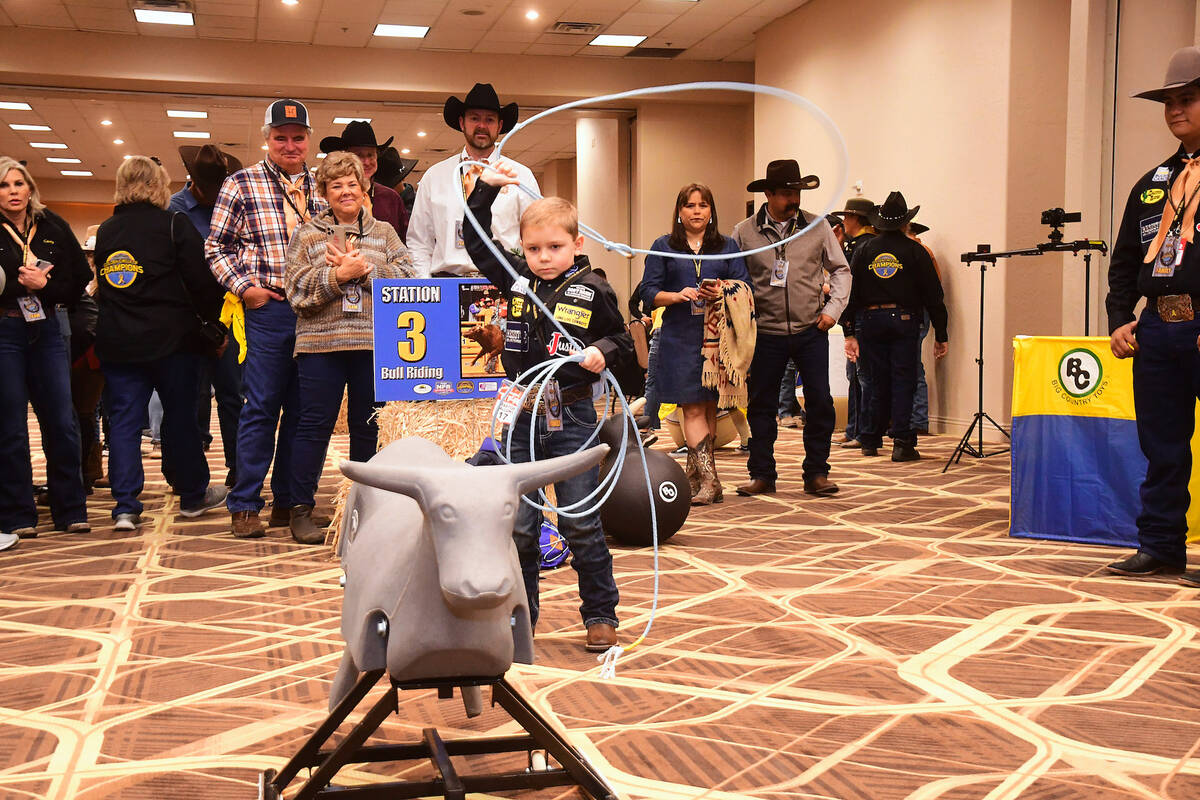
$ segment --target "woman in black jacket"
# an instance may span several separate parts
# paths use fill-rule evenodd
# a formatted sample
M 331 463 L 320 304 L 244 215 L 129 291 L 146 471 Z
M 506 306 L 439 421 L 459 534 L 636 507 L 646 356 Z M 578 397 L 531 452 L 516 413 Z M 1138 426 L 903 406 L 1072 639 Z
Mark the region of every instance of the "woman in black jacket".
M 150 395 L 156 389 L 163 404 L 163 460 L 170 459 L 183 517 L 194 517 L 223 504 L 227 489 L 209 486 L 209 471 L 197 422 L 196 378 L 203 356 L 214 347 L 203 335 L 201 320 L 217 320 L 224 292 L 206 266 L 200 236 L 185 216 L 165 211 L 169 201 L 169 179 L 164 168 L 150 158 L 134 155 L 118 168 L 114 215 L 99 227 L 95 249 L 99 310 L 95 348 L 105 379 L 104 402 L 109 418 L 109 477 L 114 500 L 115 531 L 136 530 L 143 507 L 138 498 L 145 482 L 139 445 Z
M 34 180 L 25 167 L 9 157 L 0 157 L 0 264 L 4 277 L 0 300 L 0 420 L 0 539 L 12 542 L 13 534 L 22 538 L 36 536 L 37 511 L 34 499 L 27 411 L 31 403 L 42 431 L 42 446 L 46 456 L 50 508 L 55 529 L 81 533 L 89 531 L 81 471 L 79 433 L 71 401 L 68 352 L 55 311 L 56 305 L 74 306 L 90 277 L 90 270 L 77 240 L 65 220 L 43 206 Z

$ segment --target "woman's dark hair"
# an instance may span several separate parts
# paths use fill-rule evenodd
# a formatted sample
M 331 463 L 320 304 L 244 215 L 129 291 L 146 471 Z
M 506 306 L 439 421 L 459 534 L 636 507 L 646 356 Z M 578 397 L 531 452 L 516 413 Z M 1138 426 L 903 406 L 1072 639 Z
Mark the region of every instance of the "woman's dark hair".
M 699 192 L 703 200 L 710 206 L 711 214 L 710 222 L 705 231 L 700 253 L 718 253 L 723 249 L 726 237 L 719 233 L 718 215 L 712 192 L 707 186 L 695 182 L 685 186 L 680 190 L 675 203 L 669 244 L 673 249 L 683 252 L 692 252 L 681 220 L 681 210 L 693 192 Z

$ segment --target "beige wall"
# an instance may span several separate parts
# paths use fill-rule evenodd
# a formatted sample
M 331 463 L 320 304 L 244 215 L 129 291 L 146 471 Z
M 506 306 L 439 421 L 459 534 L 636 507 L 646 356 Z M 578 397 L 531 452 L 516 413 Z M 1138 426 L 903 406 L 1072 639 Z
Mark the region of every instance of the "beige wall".
M 837 0 L 814 0 L 761 32 L 756 41 L 756 82 L 795 91 L 824 109 L 840 128 L 849 150 L 849 180 L 863 182 L 865 195 L 880 203 L 892 189 L 901 189 L 911 204 L 921 204 L 919 219 L 932 228 L 924 238 L 940 262 L 950 315 L 950 354 L 935 367 L 929 362 L 931 417 L 935 428 L 961 429 L 976 407 L 975 367 L 979 273 L 960 264 L 958 255 L 985 241 L 999 248 L 1009 245 L 1007 218 L 1009 207 L 1010 58 L 1013 5 L 1007 0 L 914 0 L 900 4 L 886 0 L 864 0 L 856 5 L 854 17 L 873 23 L 856 28 L 846 24 L 845 5 Z M 797 157 L 803 170 L 825 177 L 827 183 L 801 200 L 813 212 L 844 199 L 840 189 L 831 185 L 836 168 L 835 149 L 807 114 L 777 98 L 759 98 L 755 103 L 754 162 L 759 173 L 772 158 Z M 998 269 L 988 275 L 989 308 L 985 355 L 996 369 L 987 385 L 986 405 L 997 418 L 1008 416 L 1000 368 L 1011 370 L 1011 349 L 1004 333 L 1004 274 Z
M 581 221 L 610 240 L 618 242 L 629 242 L 630 216 L 629 123 L 627 119 L 584 117 L 576 122 L 576 197 Z M 607 251 L 601 245 L 586 237 L 584 251 L 593 266 L 604 269 L 619 298 L 626 298 L 630 290 L 630 276 L 627 259 L 613 251 Z
M 707 184 L 713 192 L 721 231 L 728 235 L 734 224 L 744 218 L 745 201 L 751 197 L 744 187 L 754 178 L 751 159 L 753 138 L 751 105 L 717 106 L 654 101 L 641 103 L 638 108 L 635 142 L 636 180 L 633 205 L 633 240 L 636 246 L 647 248 L 658 237 L 670 232 L 671 216 L 679 189 L 691 182 Z M 643 258 L 639 257 L 631 264 L 634 284 L 641 278 Z

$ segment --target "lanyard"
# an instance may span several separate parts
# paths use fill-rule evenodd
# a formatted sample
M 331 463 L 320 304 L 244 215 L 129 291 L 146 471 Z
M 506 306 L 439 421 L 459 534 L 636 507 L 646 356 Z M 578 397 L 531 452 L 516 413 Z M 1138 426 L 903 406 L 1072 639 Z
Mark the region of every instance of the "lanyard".
M 306 170 L 302 177 L 302 181 L 304 188 L 302 192 L 305 200 L 305 211 L 301 211 L 292 200 L 288 188 L 295 188 L 295 183 L 284 178 L 281 170 L 277 167 L 272 167 L 271 171 L 282 194 L 285 201 L 292 208 L 299 222 L 304 222 L 311 218 L 312 208 L 311 193 L 308 186 L 309 174 Z
M 546 308 L 553 313 L 557 303 L 562 297 L 567 288 L 576 283 L 593 270 L 590 265 L 576 270 L 569 275 L 545 303 Z M 530 314 L 530 321 L 534 323 L 537 319 L 537 306 L 531 303 Z M 536 296 L 539 279 L 535 278 L 531 283 L 531 290 Z
M 1169 226 L 1168 233 L 1178 235 L 1181 230 L 1183 217 L 1186 210 L 1196 198 L 1197 194 L 1200 194 L 1200 180 L 1189 197 L 1187 194 L 1186 182 L 1183 188 L 1183 202 L 1177 207 L 1169 189 L 1167 192 L 1167 197 L 1168 201 L 1175 212 L 1171 225 Z
M 22 267 L 27 264 L 32 242 L 37 229 L 37 225 L 36 221 L 28 220 L 26 231 L 23 238 L 19 236 L 12 226 L 5 226 L 9 234 L 22 248 Z
M 780 237 L 781 240 L 786 239 L 795 233 L 798 221 L 796 217 L 792 217 L 788 222 L 783 233 Z M 785 254 L 785 246 L 776 246 L 775 251 L 776 261 L 783 261 Z M 776 230 L 773 224 L 771 230 Z

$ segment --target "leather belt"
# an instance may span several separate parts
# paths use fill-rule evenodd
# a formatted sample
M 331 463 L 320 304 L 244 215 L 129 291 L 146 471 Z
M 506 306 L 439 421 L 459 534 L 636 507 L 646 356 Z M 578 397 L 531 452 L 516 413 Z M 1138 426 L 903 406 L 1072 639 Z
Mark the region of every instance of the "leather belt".
M 1195 317 L 1195 310 L 1200 307 L 1200 298 L 1189 294 L 1176 294 L 1159 296 L 1153 300 L 1154 306 L 1160 318 L 1165 322 L 1177 322 L 1192 321 Z
M 875 304 L 865 306 L 866 310 L 893 309 L 897 309 L 901 307 L 898 303 L 888 303 L 886 304 Z
M 578 401 L 592 396 L 592 384 L 583 384 L 561 390 L 563 406 L 570 405 Z M 533 412 L 537 395 L 537 387 L 534 387 L 525 399 L 521 410 L 528 412 Z M 542 410 L 544 404 L 540 403 L 537 406 L 538 412 Z

